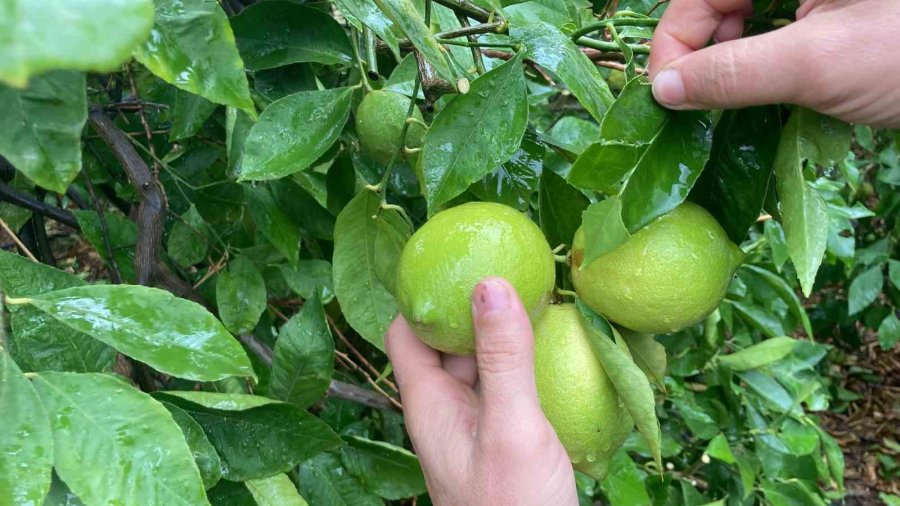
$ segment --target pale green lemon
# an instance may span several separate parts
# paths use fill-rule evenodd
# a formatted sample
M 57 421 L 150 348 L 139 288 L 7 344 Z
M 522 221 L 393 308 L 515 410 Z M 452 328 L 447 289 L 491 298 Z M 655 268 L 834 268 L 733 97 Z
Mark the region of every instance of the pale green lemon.
M 575 468 L 599 480 L 606 476 L 611 459 L 622 445 L 633 427 L 633 422 L 592 349 L 580 316 L 573 304 L 550 305 L 535 326 L 535 367 L 536 383 L 541 407 L 567 452 Z
M 473 202 L 451 208 L 436 214 L 412 236 L 403 249 L 398 267 L 397 296 L 400 311 L 420 339 L 435 349 L 454 354 L 470 354 L 475 352 L 471 311 L 471 294 L 477 283 L 489 275 L 505 278 L 515 288 L 533 321 L 542 313 L 548 302 L 555 283 L 555 266 L 553 253 L 541 230 L 525 215 L 509 207 L 497 203 Z
M 362 148 L 369 157 L 378 164 L 387 165 L 401 146 L 401 134 L 411 100 L 404 95 L 388 91 L 379 90 L 366 94 L 356 111 L 355 120 L 356 131 Z M 425 131 L 421 124 L 411 123 L 408 129 L 406 140 L 406 146 L 411 148 L 422 147 Z M 412 117 L 420 121 L 424 118 L 418 108 L 414 108 Z
M 616 323 L 636 331 L 648 333 L 671 333 L 699 322 L 715 309 L 722 299 L 736 269 L 744 257 L 743 252 L 729 240 L 725 232 L 709 212 L 694 203 L 685 202 L 638 231 L 624 244 L 584 266 L 584 230 L 578 229 L 573 240 L 571 277 L 577 293 L 587 305 Z

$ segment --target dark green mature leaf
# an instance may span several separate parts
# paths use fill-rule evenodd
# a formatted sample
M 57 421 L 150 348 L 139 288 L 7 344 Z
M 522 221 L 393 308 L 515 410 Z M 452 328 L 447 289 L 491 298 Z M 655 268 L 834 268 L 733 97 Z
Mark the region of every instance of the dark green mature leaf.
M 278 474 L 268 478 L 248 480 L 244 482 L 254 499 L 257 506 L 307 506 L 307 502 L 301 497 L 297 488 L 286 474 Z
M 471 186 L 469 190 L 482 200 L 496 202 L 524 211 L 531 205 L 531 197 L 537 189 L 539 178 L 543 171 L 543 159 L 546 149 L 541 143 L 526 134 L 521 143 L 520 147 L 511 159 Z
M 756 222 L 761 210 L 773 171 L 773 166 L 780 137 L 781 123 L 779 106 L 764 106 L 724 111 L 716 126 L 713 137 L 712 152 L 707 166 L 691 192 L 691 199 L 710 211 L 726 232 L 732 241 L 738 244 L 743 240 L 749 228 Z
M 583 226 L 585 238 L 584 256 L 580 263 L 580 269 L 584 268 L 597 258 L 612 251 L 629 239 L 630 235 L 622 222 L 621 209 L 621 201 L 618 196 L 614 196 L 592 204 L 583 212 Z
M 123 353 L 145 363 L 162 372 L 178 377 L 200 381 L 212 381 L 234 375 L 255 377 L 248 358 L 239 344 L 211 314 L 197 303 L 177 298 L 168 292 L 148 287 L 129 285 L 91 285 L 49 292 L 20 300 L 41 310 L 68 326 L 106 343 Z
M 41 504 L 50 489 L 53 460 L 53 439 L 48 417 L 34 388 L 6 351 L 0 345 L 0 425 L 3 429 L 0 433 L 0 504 L 18 505 L 23 504 Z
M 343 444 L 341 440 L 324 422 L 295 406 L 262 397 L 242 394 L 224 394 L 208 392 L 169 392 L 155 393 L 159 398 L 172 403 L 188 412 L 202 427 L 223 461 L 223 478 L 233 481 L 264 478 L 288 471 L 301 462 L 320 452 L 335 449 Z
M 264 278 L 252 261 L 245 257 L 241 256 L 229 262 L 227 270 L 220 273 L 216 281 L 216 297 L 219 315 L 226 328 L 234 334 L 250 333 L 255 328 L 267 306 L 267 295 Z
M 0 85 L 0 155 L 8 159 L 10 163 L 38 185 L 63 194 L 80 171 L 82 166 L 81 143 L 81 133 L 87 119 L 86 83 L 84 74 L 70 71 L 54 71 L 31 79 L 27 88 L 17 89 Z M 0 67 L 6 58 L 0 54 Z M 4 21 L 5 16 L 0 16 L 0 26 Z
M 334 342 L 326 320 L 324 309 L 318 295 L 317 293 L 304 302 L 302 309 L 281 327 L 275 346 L 269 389 L 269 396 L 305 408 L 323 396 L 331 382 L 334 365 Z
M 180 266 L 185 268 L 200 262 L 205 259 L 209 246 L 209 227 L 192 202 L 189 208 L 173 226 L 168 238 L 168 245 L 167 250 L 170 258 Z
M 225 480 L 220 480 L 216 486 L 206 492 L 210 501 L 213 506 L 256 506 L 254 497 L 245 485 L 245 482 L 233 482 Z
M 590 203 L 586 196 L 570 185 L 562 178 L 549 170 L 544 170 L 541 175 L 539 186 L 539 204 L 540 226 L 551 245 L 567 244 L 571 245 L 574 234 L 582 222 L 582 213 Z
M 118 214 L 106 213 L 104 216 L 106 221 L 110 246 L 119 271 L 125 281 L 132 282 L 136 280 L 134 251 L 137 240 L 137 227 L 136 223 Z M 95 211 L 75 210 L 74 214 L 84 235 L 108 266 L 110 262 L 109 252 L 104 239 L 104 232 L 98 215 Z
M 328 454 L 321 454 L 303 463 L 300 467 L 300 486 L 302 494 L 314 505 L 355 506 L 381 506 L 385 504 L 377 496 L 365 490 L 361 484 L 341 467 L 341 463 L 336 456 Z
M 258 229 L 281 254 L 293 265 L 297 265 L 300 246 L 300 233 L 299 228 L 277 204 L 268 188 L 262 187 L 245 186 L 245 193 L 250 214 Z
M 585 305 L 578 299 L 575 303 L 589 330 L 591 346 L 595 355 L 600 362 L 639 431 L 644 438 L 657 465 L 661 465 L 661 435 L 659 422 L 655 410 L 655 398 L 648 378 L 628 354 L 613 340 L 615 332 L 604 318 Z
M 153 4 L 151 0 L 49 0 L 41 2 L 30 0 L 11 0 L 4 3 L 4 12 L 0 19 L 0 33 L 5 34 L 0 44 L 0 81 L 16 87 L 25 87 L 31 77 L 51 70 L 62 69 L 85 71 L 113 71 L 130 57 L 132 50 L 146 39 L 153 24 Z
M 789 254 L 794 264 L 804 295 L 809 296 L 820 264 L 825 251 L 828 228 L 828 215 L 824 200 L 818 192 L 809 186 L 804 176 L 804 169 L 807 163 L 830 166 L 844 158 L 849 148 L 850 128 L 842 122 L 803 108 L 797 108 L 783 130 L 775 162 L 776 185 Z
M 170 413 L 180 428 L 190 449 L 201 476 L 205 489 L 210 489 L 218 483 L 221 477 L 221 461 L 215 449 L 211 444 L 204 433 L 202 427 L 184 410 L 173 404 L 164 401 L 160 402 Z
M 34 385 L 49 416 L 53 431 L 55 451 L 54 469 L 77 496 L 89 504 L 208 504 L 200 475 L 185 439 L 171 415 L 160 403 L 118 378 L 101 374 L 42 373 L 34 379 Z
M 409 238 L 409 226 L 395 210 L 380 209 L 381 199 L 375 192 L 363 191 L 354 198 L 339 215 L 335 229 L 335 248 L 333 262 L 335 293 L 348 322 L 363 337 L 378 348 L 383 350 L 383 335 L 397 313 L 397 302 L 388 289 L 394 281 L 381 278 L 376 265 L 397 264 L 402 246 L 396 241 L 384 238 Z
M 244 66 L 234 41 L 234 36 L 225 13 L 218 2 L 211 2 L 204 0 L 155 0 L 156 19 L 149 40 L 134 51 L 134 58 L 163 80 L 180 88 L 215 103 L 237 107 L 255 118 L 256 112 L 251 96 Z
M 373 0 L 379 9 L 405 34 L 416 48 L 434 68 L 440 76 L 455 81 L 456 74 L 450 66 L 447 50 L 439 44 L 421 14 L 412 0 Z
M 522 53 L 473 81 L 469 94 L 457 96 L 435 118 L 425 137 L 425 143 L 422 151 L 426 194 L 429 214 L 434 213 L 440 206 L 461 193 L 472 184 L 512 157 L 519 147 L 527 125 L 528 112 L 522 66 Z
M 337 4 L 344 15 L 350 14 L 351 23 L 354 18 L 364 25 L 372 30 L 391 50 L 397 61 L 401 60 L 397 38 L 394 32 L 393 23 L 380 11 L 375 3 L 365 0 L 337 0 Z
M 247 68 L 253 71 L 278 67 L 295 63 L 314 62 L 325 64 L 349 64 L 352 59 L 352 49 L 344 29 L 330 16 L 322 11 L 286 1 L 269 1 L 250 5 L 239 14 L 231 19 L 231 24 L 239 50 Z
M 744 264 L 741 268 L 745 271 L 750 273 L 770 286 L 781 298 L 788 306 L 789 309 L 800 321 L 808 337 L 813 338 L 813 330 L 808 315 L 799 298 L 794 291 L 782 277 L 779 277 L 771 272 L 758 266 L 749 264 Z
M 718 357 L 719 363 L 726 365 L 736 371 L 744 371 L 759 368 L 770 364 L 782 359 L 791 353 L 798 341 L 792 338 L 784 336 L 778 336 L 761 342 L 731 354 Z
M 572 40 L 553 25 L 546 23 L 538 23 L 520 27 L 512 26 L 511 35 L 525 45 L 526 57 L 557 75 L 562 82 L 566 84 L 571 91 L 588 112 L 599 122 L 616 99 L 597 68 Z
M 343 439 L 348 443 L 342 450 L 341 459 L 348 472 L 359 480 L 365 488 L 386 499 L 397 500 L 418 495 L 426 492 L 425 479 L 418 458 L 406 449 L 383 442 L 371 440 L 356 436 L 348 436 Z
M 788 333 L 779 319 L 769 311 L 761 307 L 748 303 L 726 299 L 726 302 L 742 317 L 751 325 L 768 337 L 772 338 L 783 335 Z
M 259 120 L 251 129 L 245 143 L 239 180 L 258 180 L 277 179 L 307 168 L 320 156 L 328 150 L 337 138 L 348 118 L 353 92 L 353 88 L 337 88 L 327 90 L 302 92 L 287 96 L 270 104 L 260 116 Z
M 875 301 L 881 292 L 884 282 L 883 265 L 878 264 L 864 271 L 854 278 L 849 288 L 848 299 L 848 315 L 853 315 L 863 310 Z
M 175 99 L 171 112 L 172 124 L 169 138 L 171 142 L 188 138 L 197 134 L 218 106 L 217 104 L 209 101 L 202 97 L 186 91 L 176 88 L 174 92 Z

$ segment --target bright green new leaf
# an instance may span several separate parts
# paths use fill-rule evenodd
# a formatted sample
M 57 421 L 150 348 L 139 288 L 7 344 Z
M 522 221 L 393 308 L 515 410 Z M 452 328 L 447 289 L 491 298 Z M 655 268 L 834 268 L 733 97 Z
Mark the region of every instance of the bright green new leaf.
M 329 454 L 321 454 L 303 463 L 300 467 L 300 486 L 302 494 L 314 505 L 352 506 L 383 506 L 384 502 L 376 495 L 366 490 L 359 481 L 342 467 L 340 461 L 336 456 Z
M 326 320 L 324 309 L 316 293 L 313 297 L 306 299 L 300 311 L 281 327 L 275 346 L 269 389 L 269 396 L 291 403 L 301 408 L 305 408 L 323 396 L 330 385 L 334 366 L 334 342 Z
M 255 118 L 256 110 L 250 95 L 249 85 L 227 16 L 218 2 L 203 0 L 155 0 L 156 19 L 149 39 L 134 51 L 134 58 L 163 80 L 180 88 L 215 103 L 237 107 Z
M 278 67 L 301 62 L 315 62 L 328 65 L 335 64 L 349 64 L 352 60 L 352 48 L 343 27 L 331 16 L 320 10 L 285 1 L 269 1 L 250 5 L 230 20 L 239 50 L 247 68 L 254 71 Z
M 353 89 L 344 87 L 333 89 L 295 93 L 270 104 L 252 127 L 245 142 L 239 180 L 263 180 L 280 178 L 305 169 L 330 148 L 340 134 L 349 115 Z
M 5 0 L 0 8 L 0 68 L 0 81 L 22 89 L 27 85 L 30 77 L 55 69 L 104 72 L 113 71 L 128 60 L 135 47 L 147 39 L 154 21 L 153 0 Z
M 622 221 L 621 210 L 621 201 L 618 196 L 614 196 L 592 204 L 583 212 L 583 223 L 585 238 L 584 258 L 580 262 L 580 269 L 584 269 L 594 260 L 614 250 L 629 239 L 630 235 Z
M 0 424 L 3 428 L 0 432 L 0 504 L 18 505 L 42 503 L 50 488 L 53 459 L 53 439 L 48 417 L 32 385 L 6 351 L 0 345 Z
M 52 425 L 55 449 L 54 468 L 73 492 L 87 504 L 208 505 L 202 481 L 190 450 L 181 431 L 170 414 L 159 402 L 116 377 L 100 374 L 42 373 L 34 379 L 34 385 L 47 412 Z
M 883 269 L 883 265 L 876 265 L 864 271 L 853 279 L 850 285 L 848 295 L 848 315 L 851 316 L 863 310 L 875 301 L 882 290 L 884 282 Z
M 64 193 L 80 171 L 82 165 L 81 134 L 87 119 L 86 83 L 84 74 L 70 71 L 54 71 L 31 79 L 27 88 L 18 89 L 0 85 L 0 154 L 36 184 L 55 192 Z M 0 66 L 5 58 L 0 54 Z M 0 14 L 0 26 L 4 17 Z M 24 0 L 28 3 L 34 0 Z
M 307 506 L 307 502 L 299 493 L 297 488 L 286 474 L 278 474 L 267 478 L 246 480 L 244 484 L 252 495 L 255 501 L 258 506 Z
M 269 189 L 264 187 L 245 186 L 245 193 L 248 209 L 253 220 L 258 229 L 281 254 L 293 265 L 298 265 L 298 253 L 300 249 L 300 229 L 288 216 L 282 208 L 278 206 Z
M 218 483 L 221 477 L 221 461 L 215 449 L 211 444 L 204 433 L 202 427 L 186 412 L 174 404 L 162 401 L 161 403 L 170 413 L 182 431 L 198 468 L 205 488 L 210 489 Z
M 440 206 L 466 190 L 471 184 L 480 179 L 513 156 L 519 147 L 527 125 L 528 108 L 522 62 L 523 55 L 519 53 L 509 61 L 495 68 L 474 81 L 468 94 L 458 96 L 445 107 L 435 118 L 425 137 L 425 143 L 422 151 L 426 196 L 429 214 L 436 212 Z
M 706 449 L 705 453 L 712 457 L 720 460 L 729 464 L 735 464 L 736 462 L 735 457 L 724 434 L 719 433 L 710 441 Z
M 160 371 L 177 377 L 201 381 L 212 381 L 231 376 L 255 376 L 248 358 L 240 345 L 212 315 L 197 303 L 175 297 L 168 292 L 153 288 L 131 285 L 90 285 L 45 293 L 20 300 L 41 310 L 69 327 L 91 336 Z
M 387 290 L 394 282 L 380 277 L 375 265 L 394 264 L 398 261 L 402 246 L 395 241 L 378 239 L 385 236 L 409 238 L 409 226 L 395 210 L 380 209 L 381 199 L 375 192 L 362 191 L 339 214 L 335 228 L 335 246 L 333 260 L 334 282 L 335 292 L 345 317 L 352 327 L 368 341 L 383 350 L 383 335 L 397 313 L 396 298 Z
M 348 436 L 344 438 L 348 445 L 342 448 L 341 459 L 344 466 L 350 474 L 356 477 L 365 488 L 386 499 L 397 500 L 422 494 L 426 492 L 425 480 L 418 458 L 406 449 L 378 441 L 374 441 L 358 436 Z
M 449 64 L 447 50 L 438 43 L 432 32 L 425 22 L 421 12 L 417 8 L 413 0 L 373 0 L 379 9 L 407 36 L 414 46 L 434 68 L 440 76 L 455 82 L 457 76 Z
M 784 336 L 779 336 L 768 339 L 739 351 L 728 355 L 719 356 L 719 363 L 723 364 L 736 371 L 744 371 L 759 368 L 771 364 L 780 360 L 789 355 L 796 345 L 798 340 Z
M 267 306 L 267 296 L 264 278 L 252 261 L 243 256 L 230 261 L 227 269 L 219 274 L 216 283 L 216 298 L 219 314 L 222 322 L 229 331 L 235 334 L 251 333 L 258 323 Z
M 792 115 L 783 131 L 775 161 L 776 184 L 789 255 L 794 264 L 804 295 L 809 296 L 825 251 L 828 228 L 828 215 L 824 200 L 820 194 L 810 186 L 804 175 L 806 163 L 830 166 L 843 158 L 849 149 L 850 129 L 846 124 L 807 109 L 798 108 Z

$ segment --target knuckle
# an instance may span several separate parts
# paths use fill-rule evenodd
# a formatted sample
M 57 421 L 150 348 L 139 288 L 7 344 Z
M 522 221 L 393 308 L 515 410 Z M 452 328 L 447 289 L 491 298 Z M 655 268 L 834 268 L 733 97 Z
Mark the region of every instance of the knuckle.
M 490 338 L 480 340 L 476 348 L 476 358 L 480 371 L 488 373 L 507 373 L 517 370 L 521 365 L 522 346 L 516 336 L 509 333 L 493 334 Z

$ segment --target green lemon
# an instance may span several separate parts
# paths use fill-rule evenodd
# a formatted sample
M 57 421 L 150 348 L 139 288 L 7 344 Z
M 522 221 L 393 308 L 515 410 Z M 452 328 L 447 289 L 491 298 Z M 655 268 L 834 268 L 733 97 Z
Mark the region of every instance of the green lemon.
M 403 95 L 388 91 L 378 90 L 367 94 L 363 99 L 357 109 L 355 117 L 355 124 L 359 140 L 363 149 L 372 160 L 381 165 L 387 165 L 401 146 L 401 134 L 411 100 Z M 411 148 L 422 147 L 425 130 L 420 124 L 411 123 L 408 129 L 406 141 L 406 146 Z M 424 120 L 418 108 L 414 108 L 412 117 L 420 121 Z
M 580 315 L 573 304 L 550 305 L 535 325 L 535 366 L 536 383 L 541 407 L 567 452 L 575 468 L 600 481 L 606 476 L 611 459 L 626 440 L 633 426 L 633 422 L 592 349 Z
M 453 354 L 470 354 L 474 352 L 473 327 L 471 313 L 471 292 L 478 282 L 491 275 L 505 278 L 516 290 L 533 321 L 542 313 L 548 302 L 555 283 L 555 266 L 553 253 L 541 230 L 525 215 L 509 207 L 497 203 L 471 202 L 437 213 L 410 238 L 402 252 L 398 267 L 397 294 L 400 311 L 422 341 L 436 349 Z
M 728 237 L 720 225 L 705 209 L 691 202 L 685 202 L 637 232 L 624 244 L 584 266 L 580 265 L 584 251 L 584 232 L 580 228 L 573 239 L 571 276 L 576 291 L 586 304 L 612 321 L 633 330 L 648 333 L 668 333 L 677 331 L 701 321 L 718 306 L 744 254 Z

